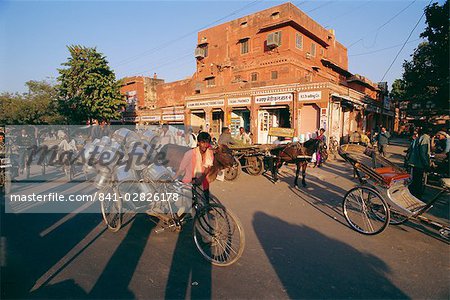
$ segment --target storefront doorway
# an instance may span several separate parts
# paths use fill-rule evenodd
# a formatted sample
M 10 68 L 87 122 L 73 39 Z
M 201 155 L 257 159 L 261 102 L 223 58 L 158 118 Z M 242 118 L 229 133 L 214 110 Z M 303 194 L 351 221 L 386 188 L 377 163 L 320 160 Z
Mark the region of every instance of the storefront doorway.
M 239 128 L 242 127 L 248 132 L 250 131 L 250 112 L 248 109 L 244 108 L 244 109 L 233 110 L 231 113 L 231 118 L 230 127 L 232 135 L 235 136 L 239 134 Z
M 204 111 L 202 110 L 198 110 L 194 111 L 191 111 L 191 127 L 193 128 L 194 132 L 196 132 L 201 128 L 204 130 L 206 127 L 206 115 Z
M 268 134 L 270 128 L 275 127 L 291 128 L 291 123 L 289 109 L 288 107 L 262 107 L 258 112 L 258 143 L 271 143 L 278 138 L 274 137 L 269 137 Z

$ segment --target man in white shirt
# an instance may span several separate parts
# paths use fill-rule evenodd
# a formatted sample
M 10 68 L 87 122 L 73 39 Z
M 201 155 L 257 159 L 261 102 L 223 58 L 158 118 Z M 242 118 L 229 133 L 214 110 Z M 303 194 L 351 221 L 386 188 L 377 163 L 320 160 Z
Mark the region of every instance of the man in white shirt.
M 248 144 L 249 146 L 252 142 L 250 137 L 245 131 L 243 127 L 240 127 L 239 129 L 238 140 L 242 142 L 244 144 Z
M 167 144 L 176 144 L 174 135 L 173 134 L 169 129 L 169 125 L 167 124 L 163 124 L 162 126 L 162 130 L 160 136 L 160 141 L 161 147 Z

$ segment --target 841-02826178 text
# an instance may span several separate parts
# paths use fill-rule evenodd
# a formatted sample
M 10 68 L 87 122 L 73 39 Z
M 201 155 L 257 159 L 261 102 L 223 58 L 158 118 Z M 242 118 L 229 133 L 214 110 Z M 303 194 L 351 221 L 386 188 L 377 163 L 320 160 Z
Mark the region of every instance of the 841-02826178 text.
M 124 201 L 143 202 L 147 201 L 148 202 L 165 202 L 172 201 L 176 202 L 180 199 L 180 195 L 177 193 L 171 193 L 165 192 L 167 193 L 126 193 L 122 194 L 112 193 L 98 193 L 98 201 L 117 201 L 121 200 Z

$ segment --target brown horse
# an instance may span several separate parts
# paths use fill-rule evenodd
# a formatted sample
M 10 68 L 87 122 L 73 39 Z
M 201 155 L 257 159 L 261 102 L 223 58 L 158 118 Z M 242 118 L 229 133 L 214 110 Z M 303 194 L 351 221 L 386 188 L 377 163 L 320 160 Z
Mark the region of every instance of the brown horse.
M 296 164 L 296 175 L 294 183 L 295 187 L 298 187 L 298 177 L 301 168 L 302 174 L 302 183 L 303 187 L 306 187 L 305 177 L 306 175 L 306 169 L 309 161 L 314 153 L 318 151 L 325 157 L 327 156 L 325 144 L 321 140 L 315 139 L 311 139 L 302 144 L 298 142 L 294 143 L 291 143 L 277 147 L 269 151 L 272 156 L 272 169 L 271 171 L 274 182 L 278 182 L 278 170 L 282 165 L 284 163 L 292 163 Z
M 213 149 L 214 153 L 214 158 L 213 165 L 207 175 L 208 182 L 213 182 L 216 178 L 218 173 L 223 169 L 233 166 L 235 161 L 231 151 L 226 145 L 219 145 L 217 148 Z M 192 148 L 173 144 L 168 144 L 163 146 L 155 159 L 160 160 L 165 160 L 164 165 L 165 164 L 175 170 L 178 170 L 182 160 L 185 153 Z

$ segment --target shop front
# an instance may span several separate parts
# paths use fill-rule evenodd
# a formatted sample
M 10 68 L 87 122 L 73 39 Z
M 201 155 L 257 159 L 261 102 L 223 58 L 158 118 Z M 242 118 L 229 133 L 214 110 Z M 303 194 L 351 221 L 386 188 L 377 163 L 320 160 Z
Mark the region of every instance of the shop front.
M 210 132 L 215 137 L 219 137 L 221 129 L 224 125 L 224 99 L 216 99 L 214 100 L 208 100 L 188 101 L 186 104 L 187 113 L 189 117 L 188 123 L 196 132 L 200 129 Z
M 251 111 L 250 113 L 251 97 L 244 97 L 242 98 L 229 98 L 227 102 L 228 105 L 227 122 L 230 126 L 232 136 L 235 136 L 239 134 L 239 128 L 242 127 L 244 128 L 246 132 L 250 132 L 251 127 L 250 120 Z
M 321 103 L 323 95 L 322 91 L 315 90 L 317 91 L 299 92 L 298 95 L 298 101 L 299 103 L 297 115 L 297 125 L 298 123 L 297 129 L 298 135 L 301 141 L 307 140 L 315 135 L 317 131 L 321 128 L 327 129 L 327 105 L 328 103 L 326 98 L 324 103 Z
M 291 128 L 292 122 L 291 113 L 293 109 L 293 93 L 287 93 L 285 94 L 280 94 L 256 96 L 254 101 L 257 115 L 257 126 L 256 130 L 257 143 L 271 143 L 278 138 L 269 136 L 269 132 L 270 128 L 274 127 Z
M 341 95 L 333 93 L 332 95 L 332 102 L 330 106 L 332 110 L 331 115 L 331 124 L 332 122 L 330 136 L 332 136 L 341 143 L 348 143 L 349 141 L 350 134 L 356 131 L 361 132 L 365 130 L 364 118 L 364 103 L 357 99 L 355 99 L 346 95 Z

